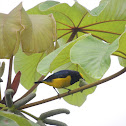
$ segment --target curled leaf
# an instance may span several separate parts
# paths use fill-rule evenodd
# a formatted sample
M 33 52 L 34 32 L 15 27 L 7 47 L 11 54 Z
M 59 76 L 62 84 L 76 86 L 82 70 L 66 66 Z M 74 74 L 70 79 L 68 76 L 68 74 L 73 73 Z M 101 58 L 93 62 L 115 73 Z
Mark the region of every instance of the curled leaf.
M 22 49 L 22 51 L 28 54 L 34 53 L 38 53 L 45 52 L 45 51 L 50 52 L 50 50 L 54 50 L 54 45 L 53 41 L 55 41 L 56 37 L 56 24 L 52 14 L 46 15 L 28 15 L 22 6 L 22 3 L 16 7 L 8 14 L 0 14 L 0 48 L 1 46 L 0 53 L 0 59 L 7 58 L 9 59 L 11 56 L 16 54 L 19 48 L 19 45 L 21 45 Z
M 46 126 L 42 120 L 38 120 L 37 123 L 38 124 L 41 126 Z
M 39 53 L 43 52 L 47 50 L 52 46 L 54 47 L 53 41 L 56 37 L 56 28 L 55 21 L 52 14 L 48 15 L 29 15 L 29 19 L 31 24 L 31 28 L 30 28 L 27 30 L 23 30 L 21 33 L 21 43 L 23 51 L 23 52 L 28 53 Z
M 30 94 L 18 101 L 14 103 L 15 108 L 18 108 L 22 106 L 23 105 L 24 105 L 35 97 L 37 95 L 34 93 L 32 93 Z
M 15 8 L 8 14 L 0 14 L 0 48 L 1 46 L 0 53 L 0 57 L 1 59 L 5 58 L 9 58 L 16 53 L 19 47 L 20 39 L 20 31 L 22 28 L 21 24 L 20 23 L 20 12 L 22 8 L 22 4 L 20 4 Z
M 44 119 L 43 122 L 47 124 L 59 126 L 68 126 L 68 125 L 60 121 L 49 119 Z
M 7 89 L 5 92 L 5 96 L 6 106 L 10 108 L 13 106 L 12 96 L 14 92 L 12 89 Z
M 48 117 L 52 116 L 63 113 L 69 114 L 71 112 L 67 109 L 54 109 L 56 110 L 52 110 L 41 114 L 39 118 L 42 120 Z
M 84 79 L 80 79 L 79 81 L 79 85 L 80 87 L 84 86 L 88 84 Z
M 2 62 L 2 64 L 0 68 L 0 76 L 1 78 L 4 72 L 5 64 L 5 63 L 6 62 Z
M 21 72 L 19 71 L 16 75 L 12 83 L 11 87 L 14 91 L 13 96 L 15 94 L 18 88 L 20 82 Z

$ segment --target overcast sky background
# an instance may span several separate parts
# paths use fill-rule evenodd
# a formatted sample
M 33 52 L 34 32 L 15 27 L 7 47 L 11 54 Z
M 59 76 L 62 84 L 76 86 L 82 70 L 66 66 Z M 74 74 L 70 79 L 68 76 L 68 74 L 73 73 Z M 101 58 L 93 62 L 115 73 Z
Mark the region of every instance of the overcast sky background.
M 126 126 L 126 104 L 125 100 L 126 92 L 126 73 L 117 78 L 98 86 L 94 93 L 88 96 L 86 102 L 80 107 L 73 106 L 68 104 L 64 100 L 60 99 L 31 108 L 25 109 L 26 110 L 37 116 L 38 116 L 43 112 L 45 112 L 49 110 L 60 108 L 65 108 L 69 109 L 71 113 L 68 115 L 63 114 L 56 116 L 53 117 L 53 119 L 59 120 L 64 122 L 68 124 L 68 126 Z M 53 89 L 53 88 L 47 85 L 39 85 L 37 91 L 37 95 L 35 99 L 32 101 L 36 101 L 44 99 L 56 95 L 56 93 Z M 22 1 L 20 0 L 0 0 L 0 13 L 8 13 L 16 6 Z M 113 56 L 110 58 L 112 59 L 110 68 L 104 76 L 103 78 L 108 76 L 122 69 L 122 68 L 119 64 L 117 57 Z M 78 2 L 90 10 L 97 6 L 98 6 L 100 0 L 78 0 Z M 44 0 L 22 0 L 23 4 L 23 7 L 27 10 L 31 8 L 39 3 L 43 1 Z M 4 75 L 2 78 L 5 82 L 1 84 L 2 86 L 2 94 L 4 94 L 5 86 L 7 77 L 8 65 L 8 60 L 4 60 L 6 61 L 6 67 Z M 18 91 L 14 99 L 18 98 L 27 91 L 21 86 L 20 86 Z M 72 0 L 57 0 L 57 1 L 69 3 L 71 5 L 75 2 Z M 14 77 L 14 73 L 13 71 L 13 75 Z M 42 95 L 45 94 L 44 96 Z

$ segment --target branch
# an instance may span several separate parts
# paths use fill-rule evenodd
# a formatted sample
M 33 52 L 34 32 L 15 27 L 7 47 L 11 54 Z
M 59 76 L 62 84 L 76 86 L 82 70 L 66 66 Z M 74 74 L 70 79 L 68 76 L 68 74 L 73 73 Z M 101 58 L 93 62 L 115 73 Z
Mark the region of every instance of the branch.
M 10 58 L 9 67 L 8 80 L 6 90 L 11 88 L 11 82 L 12 70 L 13 57 L 13 56 Z
M 33 118 L 36 120 L 37 120 L 40 119 L 35 116 L 25 111 L 21 110 L 22 113 L 24 113 Z
M 70 95 L 84 90 L 90 88 L 101 84 L 115 78 L 119 76 L 125 72 L 126 72 L 126 67 L 124 68 L 118 72 L 112 75 L 101 80 L 95 82 L 81 87 L 70 91 L 62 94 L 60 94 L 57 96 L 56 96 L 49 98 L 39 101 L 33 103 L 27 104 L 19 108 L 19 109 L 23 109 L 34 106 L 45 103 L 51 101 L 56 100 L 56 99 Z
M 14 103 L 20 100 L 25 97 L 31 93 L 36 89 L 39 84 L 34 84 L 23 96 L 15 101 Z M 38 81 L 42 81 L 43 80 L 45 76 L 42 75 Z

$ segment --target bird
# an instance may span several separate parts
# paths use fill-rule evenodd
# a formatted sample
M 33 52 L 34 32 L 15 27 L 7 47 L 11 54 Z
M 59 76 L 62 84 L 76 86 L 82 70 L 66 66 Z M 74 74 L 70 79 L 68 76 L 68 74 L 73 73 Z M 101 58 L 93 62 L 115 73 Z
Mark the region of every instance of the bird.
M 82 74 L 77 71 L 71 70 L 61 70 L 59 71 L 55 73 L 54 73 L 45 79 L 44 80 L 35 82 L 35 84 L 44 83 L 48 85 L 53 87 L 54 89 L 57 88 L 62 88 L 70 90 L 69 91 L 71 90 L 65 87 L 67 87 L 74 84 L 75 83 L 79 81 L 79 79 L 84 79 Z

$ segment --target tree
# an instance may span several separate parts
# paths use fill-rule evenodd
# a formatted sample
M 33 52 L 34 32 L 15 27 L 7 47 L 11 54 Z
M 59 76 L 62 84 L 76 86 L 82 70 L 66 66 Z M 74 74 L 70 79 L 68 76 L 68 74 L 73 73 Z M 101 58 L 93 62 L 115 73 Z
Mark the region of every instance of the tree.
M 22 115 L 22 113 L 27 113 L 24 111 L 22 109 L 40 104 L 54 100 L 64 96 L 64 100 L 73 105 L 80 106 L 83 104 L 86 99 L 87 95 L 93 93 L 95 90 L 97 85 L 101 84 L 120 75 L 126 71 L 126 68 L 125 68 L 109 77 L 101 79 L 110 66 L 110 55 L 114 55 L 119 57 L 120 64 L 125 67 L 125 60 L 126 56 L 125 47 L 125 25 L 126 21 L 125 8 L 125 0 L 117 1 L 119 0 L 102 0 L 99 6 L 91 11 L 89 11 L 77 2 L 71 7 L 65 3 L 61 4 L 58 2 L 51 1 L 47 1 L 38 5 L 31 9 L 26 12 L 23 8 L 21 4 L 18 6 L 7 15 L 1 13 L 1 26 L 5 26 L 1 28 L 1 47 L 0 57 L 10 59 L 10 63 L 8 79 L 7 88 L 5 96 L 1 102 L 1 106 L 2 110 L 9 111 L 13 113 Z M 35 93 L 30 93 L 38 86 L 33 83 L 38 80 L 42 80 L 49 72 L 53 72 L 58 71 L 64 69 L 70 69 L 78 71 L 82 73 L 89 85 L 82 84 L 81 87 L 78 83 L 69 87 L 72 90 L 68 93 L 65 89 L 58 89 L 60 95 L 36 102 L 35 103 L 25 104 L 34 97 L 35 97 Z M 68 109 L 62 110 L 58 110 L 49 112 L 47 116 L 45 113 L 43 114 L 38 118 L 28 113 L 27 114 L 31 116 L 37 120 L 40 125 L 46 125 L 43 123 L 53 123 L 59 125 L 65 125 L 64 123 L 51 120 L 46 119 L 48 116 L 53 115 L 60 113 L 69 113 Z M 13 96 L 16 92 L 20 81 L 21 78 L 21 84 L 29 91 L 16 101 L 11 100 Z M 17 124 L 21 125 L 21 121 L 25 120 L 30 126 L 31 124 L 25 118 L 20 117 L 20 122 L 18 119 L 14 119 L 13 114 L 1 111 L 1 115 L 3 119 L 7 118 L 12 119 L 8 121 L 16 120 Z M 13 59 L 13 56 L 15 56 L 14 62 L 15 72 L 17 73 L 11 85 L 11 75 Z M 2 67 L 2 74 L 3 70 L 4 65 Z M 57 35 L 56 32 L 56 26 L 57 28 Z M 6 104 L 6 107 L 3 105 Z

